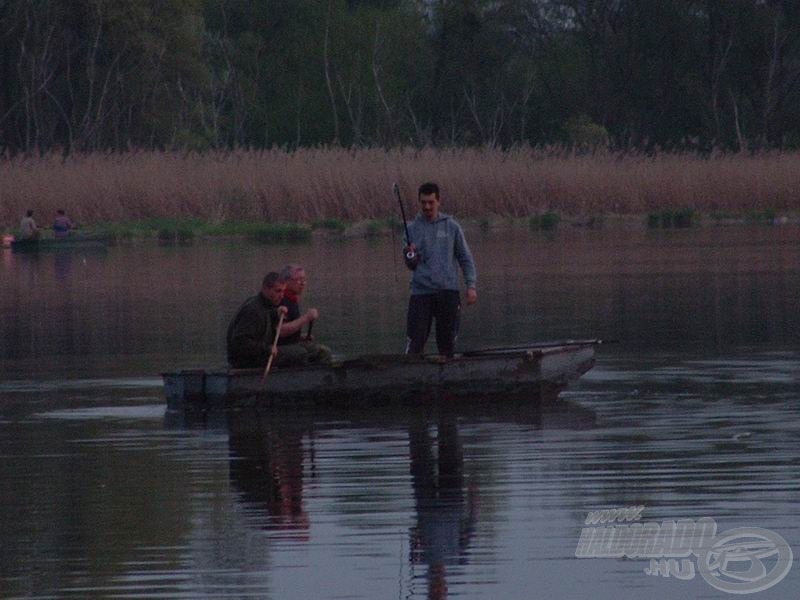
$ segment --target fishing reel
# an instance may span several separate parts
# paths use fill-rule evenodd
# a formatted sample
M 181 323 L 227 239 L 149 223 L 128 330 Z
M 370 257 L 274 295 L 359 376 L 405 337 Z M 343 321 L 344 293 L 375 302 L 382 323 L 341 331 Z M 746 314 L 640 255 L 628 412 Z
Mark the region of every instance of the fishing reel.
M 411 245 L 411 239 L 409 232 L 402 200 L 400 192 L 399 185 L 395 182 L 393 185 L 393 192 L 398 203 L 400 210 L 403 226 L 405 230 L 406 240 Z M 408 269 L 415 270 L 421 261 L 420 255 L 408 245 L 404 250 L 404 260 Z
M 415 270 L 421 261 L 421 256 L 417 252 L 413 250 L 408 247 L 406 247 L 404 251 L 404 260 L 407 267 L 411 270 Z

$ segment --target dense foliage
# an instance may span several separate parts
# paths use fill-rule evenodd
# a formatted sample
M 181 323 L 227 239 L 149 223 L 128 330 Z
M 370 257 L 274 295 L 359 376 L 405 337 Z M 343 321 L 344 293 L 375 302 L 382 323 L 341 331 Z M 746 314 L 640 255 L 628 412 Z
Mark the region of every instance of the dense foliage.
M 734 150 L 800 146 L 800 4 L 795 0 L 183 0 L 0 0 L 0 149 L 3 153 L 120 151 L 132 149 L 204 149 L 330 146 L 466 145 L 508 147 L 521 144 L 652 149 Z

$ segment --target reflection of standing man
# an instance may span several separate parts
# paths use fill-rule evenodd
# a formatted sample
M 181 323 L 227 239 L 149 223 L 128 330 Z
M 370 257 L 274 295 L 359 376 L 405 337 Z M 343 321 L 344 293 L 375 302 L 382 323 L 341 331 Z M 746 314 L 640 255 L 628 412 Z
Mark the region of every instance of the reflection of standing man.
M 477 301 L 475 264 L 460 225 L 450 216 L 440 212 L 440 198 L 438 185 L 431 183 L 426 183 L 419 187 L 418 196 L 421 213 L 407 226 L 410 239 L 406 240 L 406 264 L 413 272 L 407 319 L 407 354 L 422 354 L 433 321 L 436 321 L 436 341 L 439 354 L 452 357 L 460 324 L 459 267 L 462 272 L 466 283 L 466 301 L 469 306 Z M 416 255 L 408 259 L 410 254 Z
M 472 489 L 465 499 L 463 464 L 463 456 L 455 417 L 447 415 L 440 418 L 437 428 L 437 452 L 435 458 L 432 440 L 427 421 L 423 420 L 412 422 L 409 431 L 409 442 L 412 480 L 417 516 L 417 524 L 411 531 L 411 559 L 413 564 L 427 564 L 428 570 L 429 598 L 447 598 L 447 566 L 463 563 L 467 547 L 472 535 L 477 511 L 476 497 Z

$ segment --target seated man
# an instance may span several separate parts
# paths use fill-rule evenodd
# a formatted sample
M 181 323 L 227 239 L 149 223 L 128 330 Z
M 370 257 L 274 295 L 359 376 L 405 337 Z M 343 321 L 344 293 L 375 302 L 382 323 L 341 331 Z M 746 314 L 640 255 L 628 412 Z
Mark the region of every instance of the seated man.
M 39 230 L 33 218 L 34 210 L 28 209 L 25 217 L 23 217 L 20 223 L 20 240 L 35 240 L 39 238 Z
M 63 238 L 69 235 L 73 227 L 71 220 L 65 215 L 65 211 L 59 208 L 56 212 L 56 216 L 53 225 L 54 236 L 57 238 Z
M 279 306 L 284 294 L 285 286 L 277 272 L 270 272 L 264 277 L 260 292 L 247 300 L 238 310 L 230 324 L 227 333 L 227 355 L 230 366 L 234 368 L 256 368 L 265 366 L 271 353 L 280 314 L 286 314 L 286 308 Z M 276 366 L 281 363 L 281 352 L 278 352 L 274 360 Z
M 311 364 L 316 363 L 329 364 L 332 359 L 331 352 L 326 346 L 316 343 L 310 333 L 313 322 L 319 318 L 319 311 L 315 308 L 311 308 L 301 315 L 299 303 L 307 282 L 305 270 L 300 265 L 288 265 L 281 270 L 280 276 L 281 281 L 285 282 L 286 288 L 281 305 L 287 308 L 287 320 L 281 328 L 279 343 L 280 352 L 284 355 L 284 359 L 292 364 Z M 309 333 L 304 337 L 301 332 L 305 325 L 309 326 Z

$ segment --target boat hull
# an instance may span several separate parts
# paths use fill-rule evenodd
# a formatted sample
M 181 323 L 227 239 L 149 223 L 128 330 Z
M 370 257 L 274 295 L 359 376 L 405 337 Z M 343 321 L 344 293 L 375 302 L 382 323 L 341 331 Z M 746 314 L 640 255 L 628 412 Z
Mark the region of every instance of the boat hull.
M 15 240 L 10 243 L 12 253 L 25 253 L 86 251 L 93 252 L 103 252 L 107 251 L 107 246 L 103 241 L 93 239 L 65 237 L 67 238 L 51 238 L 31 240 Z
M 448 360 L 438 356 L 383 355 L 363 357 L 326 366 L 306 366 L 273 370 L 262 385 L 262 369 L 186 370 L 162 374 L 169 409 L 181 409 L 187 405 L 220 404 L 229 405 L 255 403 L 324 403 L 345 404 L 440 397 L 444 395 L 471 398 L 524 392 L 541 399 L 553 398 L 571 381 L 579 377 L 594 365 L 596 340 L 534 346 L 511 350 L 498 349 L 482 352 L 465 353 Z

